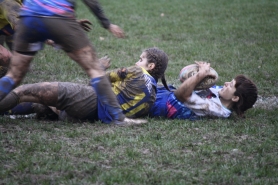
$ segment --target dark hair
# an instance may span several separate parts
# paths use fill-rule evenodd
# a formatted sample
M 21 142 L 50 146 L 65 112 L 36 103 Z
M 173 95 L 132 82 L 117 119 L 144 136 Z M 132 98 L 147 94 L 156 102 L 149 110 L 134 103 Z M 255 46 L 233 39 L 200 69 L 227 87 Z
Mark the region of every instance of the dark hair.
M 148 70 L 149 74 L 157 81 L 159 80 L 157 79 L 161 79 L 162 83 L 166 89 L 170 91 L 170 90 L 168 87 L 165 77 L 165 72 L 167 68 L 168 62 L 168 57 L 166 53 L 162 50 L 156 47 L 152 47 L 154 48 L 149 48 L 145 50 L 148 63 L 154 63 L 155 65 L 155 66 L 152 70 Z
M 243 117 L 244 117 L 244 113 L 247 109 L 252 108 L 256 101 L 258 96 L 257 88 L 255 84 L 249 79 L 245 76 L 243 75 L 239 75 L 235 77 L 236 84 L 235 85 L 236 90 L 234 94 L 234 95 L 239 97 L 239 101 L 233 104 L 232 108 L 236 113 L 238 116 Z

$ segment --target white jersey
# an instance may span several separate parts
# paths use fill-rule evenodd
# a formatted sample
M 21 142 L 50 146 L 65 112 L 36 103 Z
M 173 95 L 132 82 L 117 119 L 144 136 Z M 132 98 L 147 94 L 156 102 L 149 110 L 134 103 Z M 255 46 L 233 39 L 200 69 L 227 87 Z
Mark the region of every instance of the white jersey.
M 206 116 L 219 117 L 226 118 L 230 116 L 232 112 L 228 109 L 222 105 L 221 100 L 220 102 L 218 91 L 222 89 L 209 88 L 211 89 L 201 92 L 203 91 L 197 91 L 192 93 L 191 97 L 184 103 L 185 106 L 189 108 L 198 116 Z M 209 90 L 213 95 L 214 96 L 210 97 L 202 96 L 202 93 L 206 95 Z

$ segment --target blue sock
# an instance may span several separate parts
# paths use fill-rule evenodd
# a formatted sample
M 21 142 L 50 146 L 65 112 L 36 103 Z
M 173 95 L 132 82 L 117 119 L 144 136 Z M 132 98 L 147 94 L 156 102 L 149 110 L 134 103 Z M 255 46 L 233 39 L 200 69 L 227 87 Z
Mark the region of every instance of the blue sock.
M 0 81 L 0 101 L 14 88 L 15 84 L 15 83 L 12 78 L 8 77 L 9 76 L 5 76 L 1 78 Z
M 100 77 L 91 79 L 91 85 L 94 89 L 96 91 L 98 99 L 98 116 L 101 121 L 105 123 L 109 123 L 113 121 L 115 122 L 120 121 L 122 121 L 125 117 L 120 106 L 119 105 L 118 101 L 113 91 L 112 90 L 111 85 L 106 76 L 102 76 Z
M 26 115 L 34 113 L 33 104 L 32 102 L 23 102 L 25 103 L 21 103 L 16 106 L 10 110 L 4 113 L 6 115 Z

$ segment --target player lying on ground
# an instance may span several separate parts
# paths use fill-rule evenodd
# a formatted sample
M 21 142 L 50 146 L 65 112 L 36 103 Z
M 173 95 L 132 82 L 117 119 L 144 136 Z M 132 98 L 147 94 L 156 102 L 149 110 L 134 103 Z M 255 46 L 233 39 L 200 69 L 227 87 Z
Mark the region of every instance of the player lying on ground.
M 255 84 L 249 79 L 243 75 L 239 75 L 237 76 L 229 82 L 225 82 L 223 88 L 215 89 L 217 88 L 211 88 L 204 90 L 194 91 L 195 87 L 206 77 L 209 76 L 210 64 L 205 62 L 196 62 L 199 66 L 199 70 L 197 74 L 189 78 L 183 82 L 179 88 L 171 92 L 162 87 L 158 87 L 157 98 L 155 103 L 150 112 L 150 117 L 163 117 L 171 119 L 195 119 L 198 117 L 208 116 L 211 117 L 219 117 L 226 118 L 230 116 L 233 110 L 238 116 L 243 117 L 246 110 L 253 107 L 257 99 L 257 88 Z
M 27 114 L 32 113 L 35 104 L 31 103 L 30 102 L 38 103 L 54 107 L 59 110 L 63 110 L 59 112 L 61 120 L 67 119 L 74 120 L 86 120 L 93 121 L 98 120 L 103 112 L 100 112 L 97 105 L 97 94 L 90 86 L 73 83 L 61 82 L 43 82 L 45 83 L 29 84 L 19 86 L 6 96 L 0 103 L 0 112 L 4 112 L 12 108 L 21 102 L 29 102 L 21 104 L 8 112 L 11 114 Z M 154 103 L 156 96 L 156 87 L 158 79 L 161 79 L 163 84 L 167 87 L 164 75 L 168 62 L 168 57 L 166 53 L 157 48 L 149 48 L 142 53 L 139 60 L 136 65 L 131 67 L 118 69 L 107 72 L 107 75 L 111 83 L 113 92 L 116 94 L 117 99 L 121 106 L 123 112 L 127 117 L 136 118 L 148 115 L 149 110 Z M 36 106 L 34 110 L 38 110 Z
M 236 112 L 238 116 L 243 117 L 246 110 L 251 109 L 257 99 L 257 89 L 255 84 L 249 79 L 243 75 L 239 75 L 229 82 L 225 82 L 223 88 L 218 89 L 214 88 L 206 89 L 207 90 L 194 91 L 195 87 L 201 80 L 205 78 L 207 74 L 206 69 L 209 69 L 210 64 L 206 63 L 199 63 L 200 69 L 197 75 L 191 77 L 185 81 L 183 83 L 177 90 L 175 88 L 171 87 L 174 91 L 169 91 L 164 87 L 158 87 L 156 100 L 150 111 L 150 117 L 162 117 L 170 119 L 195 119 L 200 116 L 221 117 L 227 118 L 231 115 L 232 111 Z M 20 104 L 8 113 L 13 114 L 17 113 L 24 114 L 29 114 L 34 112 L 34 109 L 23 108 Z M 28 111 L 26 113 L 22 110 Z M 36 104 L 36 106 L 40 106 Z

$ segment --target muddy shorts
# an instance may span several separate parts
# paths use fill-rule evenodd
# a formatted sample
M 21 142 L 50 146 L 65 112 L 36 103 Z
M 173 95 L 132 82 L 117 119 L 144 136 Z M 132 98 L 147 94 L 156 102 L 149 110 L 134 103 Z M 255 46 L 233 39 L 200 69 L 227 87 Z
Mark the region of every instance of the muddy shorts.
M 44 43 L 47 39 L 53 40 L 56 44 L 61 46 L 66 52 L 71 52 L 80 49 L 91 44 L 85 32 L 81 27 L 78 22 L 74 19 L 51 18 L 41 17 L 22 17 L 18 22 L 17 29 L 14 39 L 14 50 L 18 52 L 35 52 L 43 49 Z
M 73 83 L 65 82 L 59 82 L 58 87 L 58 102 L 56 108 L 63 111 L 61 111 L 60 119 L 65 120 L 84 120 L 94 121 L 98 119 L 97 114 L 97 96 L 95 92 L 91 86 Z

